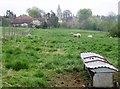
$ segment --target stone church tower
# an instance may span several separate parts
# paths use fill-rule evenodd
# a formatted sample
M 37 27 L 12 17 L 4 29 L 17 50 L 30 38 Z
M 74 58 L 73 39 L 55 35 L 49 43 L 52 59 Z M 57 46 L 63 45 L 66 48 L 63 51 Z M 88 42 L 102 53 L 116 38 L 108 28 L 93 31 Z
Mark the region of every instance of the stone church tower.
M 60 5 L 58 5 L 57 12 L 57 16 L 59 20 L 57 21 L 62 22 L 62 11 L 60 7 Z

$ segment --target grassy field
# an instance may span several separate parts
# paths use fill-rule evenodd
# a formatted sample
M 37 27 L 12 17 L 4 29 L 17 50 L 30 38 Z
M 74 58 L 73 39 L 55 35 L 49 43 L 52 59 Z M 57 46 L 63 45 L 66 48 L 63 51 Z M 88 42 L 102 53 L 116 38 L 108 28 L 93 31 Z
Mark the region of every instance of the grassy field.
M 56 76 L 61 75 L 61 76 L 68 75 L 72 73 L 73 74 L 81 75 L 81 77 L 83 80 L 83 82 L 87 80 L 86 73 L 83 69 L 83 64 L 81 60 L 80 53 L 85 52 L 94 52 L 103 56 L 107 58 L 109 62 L 111 62 L 115 67 L 120 68 L 118 65 L 118 43 L 117 38 L 111 38 L 109 37 L 107 32 L 99 32 L 83 30 L 73 29 L 75 30 L 61 29 L 50 29 L 46 30 L 41 29 L 37 30 L 34 30 L 31 37 L 24 36 L 8 37 L 6 37 L 2 39 L 3 43 L 2 48 L 3 57 L 2 66 L 2 71 L 3 69 L 2 75 L 3 81 L 2 79 L 3 85 L 3 87 L 10 87 L 21 86 L 36 87 L 61 86 L 60 84 L 59 86 L 59 82 L 55 81 Z M 81 37 L 80 38 L 76 38 L 74 37 L 70 34 L 71 32 L 76 33 L 80 33 Z M 89 35 L 93 35 L 93 37 L 91 38 L 86 37 Z

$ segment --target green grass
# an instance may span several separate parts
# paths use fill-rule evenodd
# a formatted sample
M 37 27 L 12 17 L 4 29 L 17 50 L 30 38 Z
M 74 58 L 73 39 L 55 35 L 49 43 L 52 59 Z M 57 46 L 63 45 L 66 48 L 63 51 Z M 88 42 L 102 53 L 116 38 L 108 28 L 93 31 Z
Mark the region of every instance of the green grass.
M 99 32 L 83 30 L 73 29 L 75 30 L 59 29 L 54 29 L 46 30 L 40 29 L 32 32 L 32 37 L 18 36 L 16 38 L 12 37 L 7 37 L 3 39 L 3 44 L 2 48 L 3 54 L 3 86 L 6 87 L 22 86 L 45 87 L 50 86 L 50 79 L 56 75 L 61 73 L 63 74 L 67 72 L 78 72 L 82 73 L 83 71 L 83 64 L 81 60 L 80 53 L 85 52 L 94 52 L 103 56 L 107 58 L 109 62 L 111 62 L 115 67 L 119 68 L 117 58 L 118 60 L 118 44 L 117 42 L 118 38 L 109 38 L 108 33 L 106 32 Z M 70 34 L 71 32 L 75 33 L 79 33 L 81 34 L 81 38 L 76 38 L 74 37 Z M 89 35 L 93 35 L 93 38 L 88 38 L 87 36 Z

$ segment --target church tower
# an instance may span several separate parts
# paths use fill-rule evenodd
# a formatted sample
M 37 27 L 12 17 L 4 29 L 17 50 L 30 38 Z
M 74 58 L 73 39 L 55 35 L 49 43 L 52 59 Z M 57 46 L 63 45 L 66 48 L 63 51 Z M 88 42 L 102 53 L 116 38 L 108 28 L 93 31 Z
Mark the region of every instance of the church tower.
M 59 20 L 57 21 L 62 22 L 62 11 L 60 7 L 60 5 L 58 5 L 57 12 L 57 16 Z

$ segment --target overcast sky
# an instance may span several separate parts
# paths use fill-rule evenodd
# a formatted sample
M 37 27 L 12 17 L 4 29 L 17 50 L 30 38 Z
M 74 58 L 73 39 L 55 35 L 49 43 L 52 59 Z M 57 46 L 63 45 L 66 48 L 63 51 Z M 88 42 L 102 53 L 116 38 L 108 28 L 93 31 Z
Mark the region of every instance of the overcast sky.
M 29 8 L 33 7 L 34 6 L 38 7 L 38 8 L 47 11 L 45 12 L 50 12 L 52 9 L 56 14 L 56 12 L 58 5 L 59 3 L 60 5 L 60 6 L 62 10 L 62 11 L 67 10 L 71 10 L 71 11 L 75 16 L 76 14 L 77 13 L 79 9 L 88 8 L 92 10 L 94 16 L 95 15 L 108 15 L 110 11 L 111 12 L 115 12 L 113 13 L 118 14 L 118 3 L 120 0 L 1 0 L 0 3 L 0 15 L 4 15 L 6 12 L 6 10 L 10 10 L 14 12 L 17 16 L 24 14 L 26 14 L 26 10 Z

